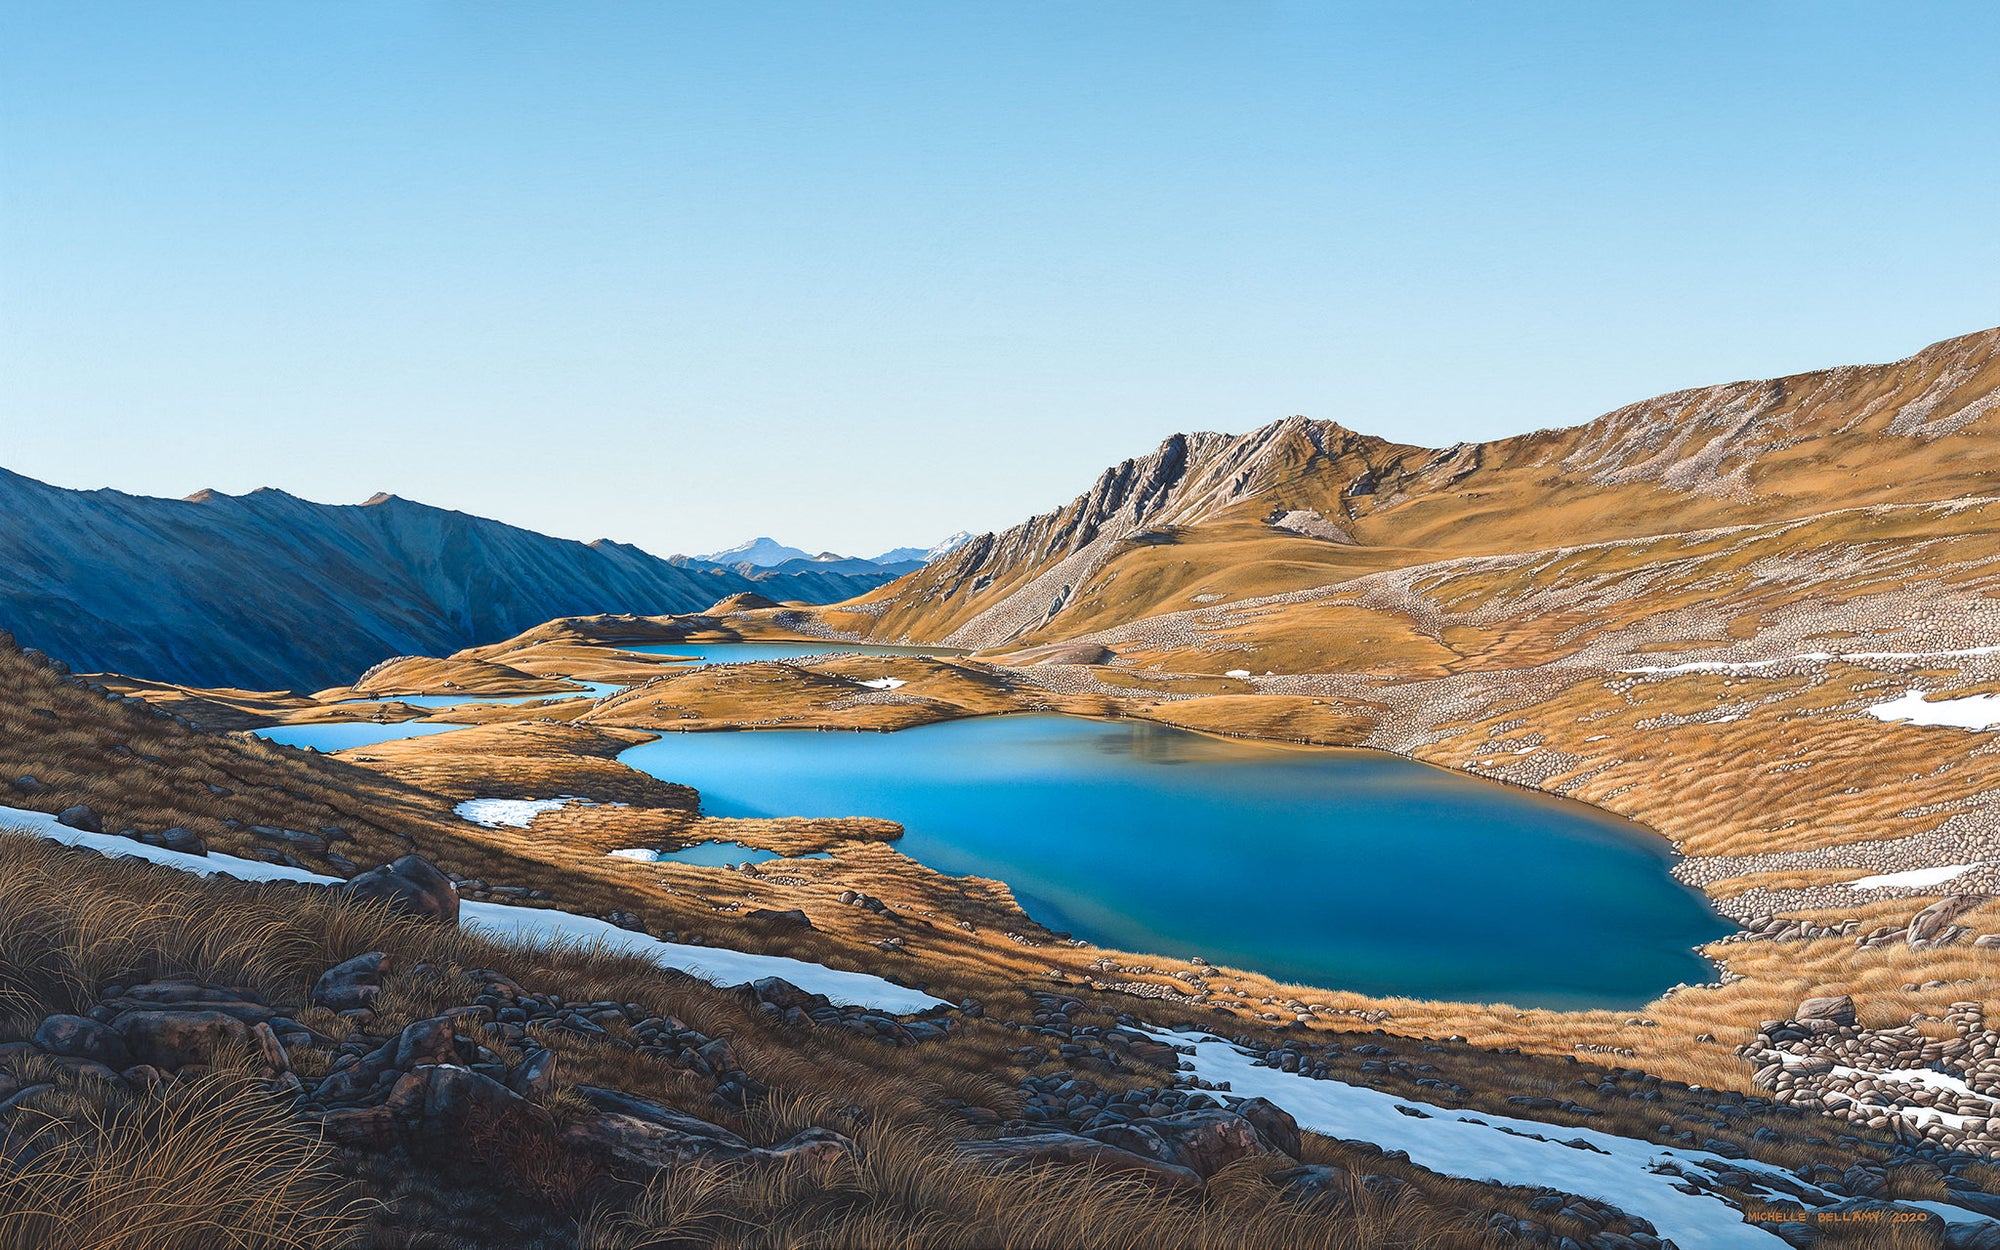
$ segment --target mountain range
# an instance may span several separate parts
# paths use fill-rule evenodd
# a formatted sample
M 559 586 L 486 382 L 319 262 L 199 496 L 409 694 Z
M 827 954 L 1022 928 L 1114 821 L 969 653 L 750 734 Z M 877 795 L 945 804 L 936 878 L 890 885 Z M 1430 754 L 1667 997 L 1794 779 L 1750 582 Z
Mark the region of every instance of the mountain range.
M 1943 500 L 1991 493 L 2000 473 L 2000 328 L 1944 340 L 1900 361 L 1689 389 L 1634 403 L 1582 425 L 1445 448 L 1418 447 L 1352 431 L 1334 422 L 1292 416 L 1242 434 L 1174 434 L 1151 453 L 1108 468 L 1073 501 L 1000 532 L 983 535 L 866 597 L 834 623 L 882 641 L 908 639 L 979 648 L 1060 640 L 1205 603 L 1279 594 L 1433 560 L 1555 548 L 1574 542 L 1677 533 L 1712 526 L 1780 521 L 1852 506 Z
M 0 625 L 79 669 L 111 670 L 191 685 L 312 689 L 334 684 L 390 655 L 447 651 L 500 638 L 555 617 L 610 612 L 649 614 L 698 611 L 730 595 L 753 592 L 775 601 L 833 602 L 870 589 L 895 575 L 873 566 L 795 565 L 778 570 L 684 567 L 623 543 L 566 540 L 384 494 L 357 505 L 325 505 L 266 488 L 239 497 L 206 490 L 182 500 L 64 489 L 0 469 Z
M 865 571 L 866 566 L 892 569 L 898 573 L 910 571 L 955 549 L 971 538 L 969 532 L 961 531 L 928 548 L 898 547 L 872 557 L 845 556 L 829 551 L 814 554 L 800 548 L 787 545 L 767 536 L 754 538 L 735 547 L 693 557 L 676 557 L 688 565 L 705 565 L 719 567 L 789 568 L 802 565 L 840 566 L 851 571 Z

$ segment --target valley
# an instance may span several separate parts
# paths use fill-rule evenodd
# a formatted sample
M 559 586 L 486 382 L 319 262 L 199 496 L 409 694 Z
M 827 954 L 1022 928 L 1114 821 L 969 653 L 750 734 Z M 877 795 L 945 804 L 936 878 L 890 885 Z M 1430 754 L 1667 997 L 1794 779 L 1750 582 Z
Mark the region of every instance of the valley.
M 551 616 L 501 640 L 359 663 L 313 695 L 100 672 L 79 677 L 32 651 L 7 650 L 10 800 L 30 833 L 115 854 L 121 839 L 159 867 L 66 868 L 118 888 L 169 868 L 333 891 L 412 854 L 436 868 L 465 920 L 441 939 L 360 915 L 277 972 L 229 973 L 275 1002 L 352 956 L 406 950 L 384 1019 L 307 1014 L 287 1062 L 318 1079 L 436 1011 L 483 1007 L 509 1052 L 476 1062 L 512 1084 L 540 1046 L 593 1079 L 527 1097 L 585 1155 L 636 1097 L 735 1137 L 676 1155 L 833 1172 L 947 1141 L 1022 1211 L 1135 1192 L 1172 1194 L 1158 1243 L 1209 1245 L 1237 1199 L 1224 1172 L 1152 1141 L 1205 1090 L 1218 1115 L 1253 1091 L 1296 1123 L 1261 1126 L 1245 1244 L 1805 1244 L 1987 1247 L 2000 1237 L 2000 1040 L 1984 1019 L 2000 992 L 1999 713 L 2000 499 L 1989 495 L 2000 332 L 1984 331 L 1893 363 L 1666 395 L 1577 428 L 1443 450 L 1408 447 L 1293 418 L 1241 436 L 1189 435 L 1108 471 L 1070 506 L 961 545 L 891 583 L 824 605 L 735 590 L 704 610 Z M 316 1093 L 301 1105 L 358 1157 L 416 1151 L 430 1129 Z M 584 1045 L 496 1012 L 553 975 L 610 1004 Z M 701 1046 L 725 1034 L 745 1064 L 693 1077 L 643 1026 L 661 968 Z M 86 976 L 34 989 L 19 1034 L 103 989 Z M 1809 1211 L 1907 1218 L 1898 1243 Z M 184 883 L 145 889 L 212 891 L 254 911 L 266 886 Z M 8 841 L 0 851 L 47 875 L 65 852 Z M 435 1219 L 448 1185 L 377 1218 Z M 852 1024 L 891 1042 L 881 1052 L 819 1040 Z M 854 1218 L 900 1220 L 871 1180 Z M 146 975 L 220 968 L 204 954 L 176 956 Z M 764 985 L 759 959 L 793 960 L 787 989 Z M 1548 1201 L 1538 1185 L 1611 1208 L 1608 1217 Z M 920 1094 L 888 1058 L 909 1053 L 931 1083 Z M 624 1137 L 594 1194 L 639 1156 Z M 51 822 L 84 805 L 99 830 Z M 81 927 L 56 945 L 98 951 Z M 516 1181 L 532 1155 L 500 1152 Z

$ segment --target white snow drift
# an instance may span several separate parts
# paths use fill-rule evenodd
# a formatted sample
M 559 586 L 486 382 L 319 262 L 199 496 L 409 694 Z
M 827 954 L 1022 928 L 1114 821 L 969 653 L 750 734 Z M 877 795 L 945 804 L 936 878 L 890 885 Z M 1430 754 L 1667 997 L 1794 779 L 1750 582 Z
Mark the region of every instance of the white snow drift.
M 837 1003 L 907 1014 L 946 1004 L 934 997 L 869 974 L 845 971 L 791 958 L 664 942 L 597 919 L 560 911 L 467 900 L 461 903 L 461 924 L 500 938 L 536 943 L 566 940 L 598 943 L 723 986 L 738 985 L 775 975 Z M 155 847 L 113 835 L 87 833 L 64 826 L 47 813 L 0 807 L 0 829 L 16 828 L 33 835 L 117 857 L 129 857 L 201 875 L 225 875 L 251 881 L 291 881 L 337 886 L 341 880 L 299 869 L 212 853 L 203 857 Z

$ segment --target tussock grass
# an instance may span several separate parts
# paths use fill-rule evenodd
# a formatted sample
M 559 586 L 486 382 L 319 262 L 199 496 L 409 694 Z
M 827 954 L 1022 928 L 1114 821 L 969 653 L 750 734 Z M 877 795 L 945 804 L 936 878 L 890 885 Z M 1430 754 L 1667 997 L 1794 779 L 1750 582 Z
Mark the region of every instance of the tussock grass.
M 298 1122 L 247 1073 L 220 1069 L 133 1099 L 69 1097 L 17 1115 L 7 1149 L 0 1157 L 0 1246 L 12 1250 L 207 1250 L 312 1250 L 350 1242 L 361 1227 L 369 1206 L 337 1172 L 315 1129 Z
M 682 1168 L 656 1177 L 626 1212 L 596 1215 L 584 1223 L 578 1243 L 587 1250 L 638 1250 L 689 1245 L 765 1250 L 804 1245 L 882 1250 L 983 1250 L 990 1247 L 1057 1250 L 1284 1246 L 1310 1250 L 1473 1247 L 1485 1242 L 1471 1217 L 1437 1209 L 1418 1199 L 1379 1202 L 1364 1198 L 1351 1216 L 1332 1218 L 1276 1204 L 1262 1178 L 1270 1163 L 1245 1162 L 1219 1174 L 1206 1198 L 1165 1197 L 1139 1181 L 1085 1171 L 1049 1168 L 1004 1174 L 955 1157 L 950 1140 L 932 1131 L 899 1126 L 860 1132 L 861 1159 L 851 1164 L 760 1169 Z

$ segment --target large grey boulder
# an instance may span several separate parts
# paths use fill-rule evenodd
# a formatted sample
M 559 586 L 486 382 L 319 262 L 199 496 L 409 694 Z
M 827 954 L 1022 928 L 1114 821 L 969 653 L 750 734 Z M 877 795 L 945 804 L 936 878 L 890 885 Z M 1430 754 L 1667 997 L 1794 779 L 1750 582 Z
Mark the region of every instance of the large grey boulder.
M 449 877 L 424 857 L 410 854 L 354 877 L 342 887 L 358 899 L 386 901 L 396 910 L 424 919 L 453 925 L 459 920 L 460 900 L 456 887 Z

